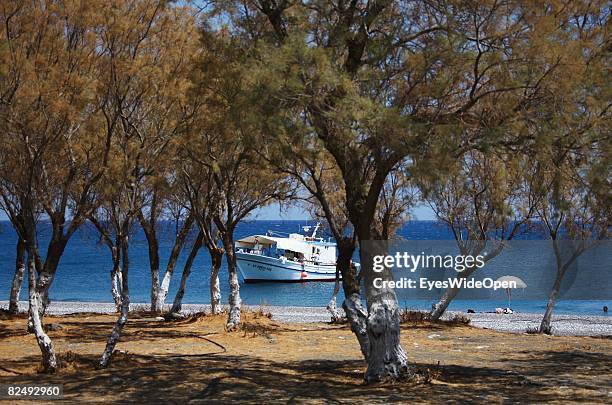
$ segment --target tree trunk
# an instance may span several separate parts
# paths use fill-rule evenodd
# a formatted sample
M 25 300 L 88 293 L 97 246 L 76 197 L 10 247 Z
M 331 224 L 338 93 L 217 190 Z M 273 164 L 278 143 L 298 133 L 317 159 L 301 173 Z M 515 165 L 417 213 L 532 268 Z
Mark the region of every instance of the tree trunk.
M 336 268 L 336 272 L 334 288 L 331 298 L 326 308 L 330 312 L 331 316 L 331 322 L 334 323 L 339 322 L 343 319 L 341 315 L 337 308 L 337 296 L 339 292 L 340 288 L 340 276 L 339 278 L 340 272 L 337 266 Z
M 388 378 L 397 379 L 407 374 L 409 370 L 406 353 L 400 343 L 400 319 L 399 308 L 394 290 L 390 288 L 375 288 L 373 279 L 394 280 L 390 269 L 386 269 L 379 273 L 375 273 L 372 268 L 373 256 L 386 253 L 384 242 L 376 241 L 369 241 L 367 247 L 360 245 L 360 257 L 368 307 L 367 331 L 369 344 L 369 354 L 367 358 L 368 366 L 365 377 L 367 383 L 381 381 Z
M 158 301 L 156 306 L 159 308 L 159 311 L 163 311 L 163 309 L 167 295 L 168 295 L 169 287 L 173 272 L 173 268 L 171 271 L 167 269 L 165 273 L 161 283 L 158 290 L 158 294 L 157 299 Z
M 194 221 L 194 217 L 190 214 L 185 221 L 178 234 L 175 239 L 175 241 L 167 263 L 165 272 L 157 293 L 157 300 L 156 307 L 162 312 L 168 293 L 171 280 L 180 254 L 185 244 L 185 242 Z
M 562 281 L 567 267 L 566 265 L 562 265 L 557 267 L 557 272 L 553 286 L 549 296 L 546 309 L 539 328 L 539 333 L 552 334 L 552 327 L 551 323 L 553 310 L 556 303 L 561 286 Z
M 49 291 L 58 267 L 60 259 L 63 254 L 68 240 L 64 238 L 60 238 L 50 242 L 43 266 L 37 280 L 36 287 L 37 293 L 40 299 L 39 311 L 41 318 L 43 317 L 49 304 Z
M 552 326 L 551 324 L 553 311 L 560 289 L 563 275 L 561 271 L 558 271 L 553 287 L 548 300 L 546 309 L 539 328 L 540 333 L 548 334 L 552 334 Z
M 448 287 L 444 292 L 442 296 L 437 303 L 433 305 L 429 315 L 430 320 L 434 321 L 439 320 L 441 316 L 445 313 L 451 302 L 455 299 L 459 292 L 461 288 L 452 287 Z M 456 276 L 461 279 L 470 277 L 475 271 L 478 268 L 474 266 L 467 268 Z
M 114 326 L 103 353 L 98 364 L 100 368 L 106 368 L 110 363 L 115 346 L 121 335 L 123 328 L 127 322 L 128 318 L 130 302 L 128 279 L 129 262 L 128 249 L 128 237 L 124 236 L 122 239 L 122 269 L 121 292 L 121 307 L 120 314 Z
M 151 312 L 157 313 L 161 312 L 163 308 L 160 304 L 160 285 L 159 283 L 160 279 L 160 275 L 159 268 L 151 268 L 150 273 L 151 271 L 151 299 L 150 308 Z
M 140 224 L 147 240 L 148 250 L 149 264 L 151 276 L 151 286 L 150 311 L 158 313 L 162 311 L 159 300 L 160 294 L 160 270 L 159 245 L 156 231 L 155 214 L 151 213 L 152 216 L 150 221 L 147 221 L 141 211 L 138 216 Z M 156 206 L 156 198 L 154 197 L 152 204 L 151 210 L 154 211 Z
M 220 313 L 221 308 L 220 307 L 221 297 L 219 277 L 219 273 L 221 266 L 223 254 L 223 249 L 215 248 L 210 250 L 212 265 L 211 269 L 210 284 L 211 306 L 211 313 L 216 314 Z
M 198 252 L 202 245 L 203 236 L 201 231 L 195 240 L 189 255 L 183 268 L 180 284 L 179 288 L 175 296 L 172 307 L 169 313 L 179 313 L 182 308 L 182 301 L 185 293 L 187 281 L 191 273 L 191 269 L 196 257 Z
M 563 278 L 567 270 L 573 263 L 584 251 L 586 249 L 584 244 L 578 248 L 576 248 L 571 240 L 564 241 L 563 246 L 560 246 L 560 241 L 554 238 L 552 242 L 556 260 L 557 268 L 557 272 L 553 286 L 548 300 L 546 309 L 539 328 L 539 333 L 552 334 L 552 313 L 561 288 Z M 563 254 L 571 253 L 571 257 L 564 259 Z
M 444 292 L 444 293 L 437 303 L 433 304 L 432 308 L 429 315 L 429 319 L 433 321 L 438 321 L 445 312 L 452 301 L 459 293 L 460 289 L 455 287 L 448 287 Z
M 352 263 L 352 257 L 354 250 L 354 242 L 345 240 L 338 243 L 338 257 L 336 265 L 336 269 L 342 274 L 342 284 L 345 295 L 345 299 L 343 303 L 343 308 L 345 312 L 353 333 L 355 334 L 358 340 L 362 354 L 367 360 L 369 353 L 369 344 L 367 330 L 367 313 L 361 301 L 360 288 L 360 283 L 357 276 L 357 269 Z
M 121 302 L 122 300 L 121 295 L 122 273 L 121 268 L 118 261 L 113 265 L 113 269 L 111 272 L 111 292 L 115 305 L 117 313 L 121 311 Z
M 16 248 L 16 262 L 15 271 L 12 283 L 10 294 L 9 309 L 8 308 L 9 313 L 13 314 L 17 314 L 19 310 L 19 298 L 22 286 L 23 278 L 25 270 L 25 242 L 19 237 Z
M 34 333 L 42 355 L 42 365 L 44 372 L 49 373 L 55 372 L 57 368 L 57 361 L 53 344 L 49 336 L 45 333 L 40 315 L 40 297 L 36 288 L 36 278 L 34 262 L 30 254 L 28 256 L 28 279 L 29 301 L 29 318 L 31 322 L 32 329 Z
M 228 297 L 229 311 L 228 318 L 226 326 L 227 330 L 235 330 L 241 323 L 241 300 L 239 290 L 239 281 L 237 271 L 236 259 L 232 241 L 231 238 L 226 236 L 224 239 L 224 245 L 228 267 L 229 281 L 230 292 Z

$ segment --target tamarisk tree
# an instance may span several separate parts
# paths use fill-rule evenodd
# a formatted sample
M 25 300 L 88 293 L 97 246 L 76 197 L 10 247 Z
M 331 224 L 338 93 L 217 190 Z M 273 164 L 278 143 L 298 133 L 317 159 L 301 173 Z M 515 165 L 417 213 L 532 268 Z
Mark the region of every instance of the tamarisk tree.
M 284 136 L 299 145 L 291 135 L 297 125 L 307 128 L 309 148 L 323 148 L 328 152 L 341 176 L 345 211 L 360 245 L 382 236 L 374 224 L 378 205 L 388 176 L 406 161 L 411 165 L 421 164 L 425 156 L 456 156 L 480 143 L 498 141 L 492 133 L 475 131 L 480 136 L 461 143 L 454 142 L 446 136 L 449 132 L 486 126 L 490 118 L 510 120 L 532 104 L 547 73 L 536 69 L 532 75 L 515 74 L 534 63 L 544 65 L 533 58 L 514 58 L 525 50 L 533 57 L 539 45 L 529 36 L 530 28 L 561 11 L 522 4 L 405 1 L 299 2 L 262 0 L 247 3 L 228 1 L 216 3 L 216 12 L 223 13 L 228 23 L 225 27 L 244 48 L 262 115 L 270 122 L 270 134 L 282 141 Z M 406 353 L 399 343 L 399 311 L 394 290 L 374 287 L 371 254 L 361 247 L 360 256 L 367 308 L 363 307 L 354 269 L 347 265 L 341 268 L 349 317 L 368 365 L 366 381 L 400 377 L 409 373 Z
M 101 57 L 96 35 L 97 19 L 93 14 L 99 2 L 92 2 L 87 8 L 71 3 L 50 1 L 46 2 L 1 2 L 0 16 L 2 20 L 0 60 L 0 108 L 2 132 L 0 146 L 3 160 L 0 164 L 3 207 L 27 250 L 30 315 L 29 326 L 36 336 L 41 350 L 44 370 L 52 373 L 57 366 L 52 343 L 44 333 L 42 317 L 49 302 L 48 295 L 66 245 L 94 208 L 92 194 L 94 186 L 101 180 L 107 165 L 110 146 L 110 132 L 98 130 L 101 108 L 105 101 L 104 93 L 97 91 L 99 61 Z M 43 255 L 38 245 L 37 230 L 43 213 L 49 218 L 51 235 Z
M 286 199 L 291 190 L 286 177 L 271 170 L 255 151 L 257 131 L 254 124 L 258 119 L 249 105 L 249 94 L 243 88 L 250 74 L 242 68 L 242 48 L 230 38 L 204 31 L 202 43 L 204 48 L 199 65 L 198 74 L 194 80 L 196 91 L 207 109 L 207 118 L 203 120 L 187 151 L 191 164 L 199 166 L 199 171 L 209 173 L 218 201 L 209 212 L 225 252 L 228 269 L 230 291 L 228 299 L 229 311 L 227 329 L 231 330 L 240 325 L 241 300 L 239 290 L 239 282 L 234 245 L 234 233 L 238 223 L 246 218 L 251 212 L 276 200 Z M 201 221 L 202 229 L 206 229 L 206 221 Z M 215 236 L 211 234 L 208 238 L 212 241 Z
M 115 346 L 127 321 L 129 312 L 129 235 L 134 223 L 150 203 L 150 192 L 167 180 L 165 169 L 173 151 L 173 140 L 184 120 L 183 97 L 190 82 L 183 73 L 188 61 L 195 31 L 195 23 L 189 10 L 179 7 L 168 7 L 165 1 L 142 1 L 124 2 L 108 7 L 106 23 L 102 28 L 104 54 L 101 79 L 104 87 L 108 89 L 111 101 L 104 110 L 104 115 L 108 117 L 119 116 L 119 121 L 114 130 L 112 146 L 112 159 L 104 184 L 97 190 L 106 209 L 112 216 L 116 235 L 121 241 L 121 310 L 99 362 L 100 367 L 108 367 Z
M 190 152 L 186 151 L 186 159 L 181 159 L 181 170 L 179 175 L 183 192 L 182 196 L 188 210 L 194 217 L 199 231 L 181 278 L 181 282 L 174 301 L 171 313 L 176 313 L 180 311 L 182 299 L 185 291 L 187 280 L 190 274 L 191 265 L 189 261 L 203 245 L 207 248 L 211 260 L 211 266 L 209 283 L 210 291 L 211 312 L 215 314 L 219 313 L 221 297 L 219 277 L 224 251 L 221 241 L 221 236 L 212 216 L 219 211 L 219 193 L 214 182 L 212 172 L 207 166 L 191 162 L 188 157 Z M 190 140 L 188 150 L 192 149 L 192 145 Z
M 458 167 L 429 184 L 421 183 L 421 188 L 427 201 L 439 220 L 448 226 L 454 237 L 461 256 L 482 256 L 482 262 L 486 263 L 501 253 L 505 242 L 513 239 L 527 229 L 528 221 L 533 217 L 537 200 L 531 196 L 529 187 L 525 187 L 524 175 L 526 162 L 516 159 L 512 156 L 501 156 L 495 153 L 483 153 L 473 150 L 464 154 L 456 163 Z M 437 303 L 433 304 L 429 317 L 435 321 L 440 318 L 460 291 L 460 287 L 452 287 L 445 290 Z M 480 268 L 473 262 L 455 276 L 459 278 L 469 278 Z

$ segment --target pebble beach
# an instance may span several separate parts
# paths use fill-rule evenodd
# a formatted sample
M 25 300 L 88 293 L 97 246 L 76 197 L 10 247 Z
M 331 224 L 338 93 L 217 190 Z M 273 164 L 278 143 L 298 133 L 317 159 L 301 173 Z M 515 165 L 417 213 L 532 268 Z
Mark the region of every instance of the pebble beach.
M 539 326 L 542 314 L 532 313 L 498 314 L 492 313 L 467 313 L 451 311 L 444 315 L 446 317 L 461 314 L 470 318 L 472 326 L 505 332 L 518 333 L 524 333 Z M 553 334 L 561 336 L 612 336 L 612 316 L 582 315 L 553 315 Z M 330 318 L 326 309 L 321 307 L 273 306 L 251 306 L 245 305 L 244 308 L 255 310 L 262 308 L 270 312 L 275 320 L 283 322 L 300 323 L 328 322 Z M 53 315 L 63 315 L 75 313 L 90 313 L 109 314 L 114 312 L 114 305 L 110 303 L 82 302 L 67 301 L 53 301 L 49 308 L 49 313 Z M 183 313 L 192 313 L 206 311 L 210 311 L 210 305 L 194 304 L 183 304 Z M 131 308 L 147 310 L 149 304 L 145 303 L 134 303 Z M 0 308 L 6 309 L 9 301 L 0 301 Z M 20 310 L 27 311 L 26 302 L 20 302 Z

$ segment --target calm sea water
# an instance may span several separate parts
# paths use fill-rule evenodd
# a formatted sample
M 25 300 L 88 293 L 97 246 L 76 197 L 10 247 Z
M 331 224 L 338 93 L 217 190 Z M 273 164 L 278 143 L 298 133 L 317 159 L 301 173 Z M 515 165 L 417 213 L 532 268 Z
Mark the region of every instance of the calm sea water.
M 85 226 L 71 239 L 61 261 L 50 295 L 51 300 L 68 301 L 111 302 L 109 273 L 112 268 L 108 249 L 100 243 L 94 230 Z M 273 283 L 241 284 L 241 296 L 245 304 L 258 305 L 326 306 L 333 288 L 333 283 Z M 150 298 L 150 276 L 145 236 L 141 230 L 136 230 L 131 247 L 130 289 L 132 301 L 146 303 Z M 8 299 L 11 281 L 14 269 L 16 236 L 9 222 L 0 222 L 0 300 Z M 185 303 L 209 303 L 208 279 L 210 272 L 210 260 L 206 249 L 202 249 L 194 265 L 184 300 Z M 405 224 L 398 234 L 409 240 L 452 240 L 452 236 L 444 225 L 431 221 L 413 221 Z M 562 299 L 557 306 L 557 313 L 574 314 L 603 314 L 601 308 L 605 305 L 612 307 L 612 298 L 606 293 L 593 299 Z M 270 230 L 281 232 L 298 232 L 307 221 L 246 221 L 240 224 L 236 232 L 236 238 L 254 234 L 260 234 Z M 478 311 L 491 311 L 496 307 L 507 306 L 507 297 L 502 292 L 485 298 L 458 299 L 451 305 L 451 309 L 465 311 L 468 307 Z M 543 312 L 546 300 L 522 296 L 518 292 L 512 301 L 512 307 L 521 312 Z M 162 270 L 170 251 L 174 229 L 172 223 L 165 223 L 160 230 Z M 428 309 L 436 297 L 422 298 L 400 293 L 399 299 L 402 306 L 415 309 Z M 185 248 L 175 271 L 167 301 L 171 302 L 177 289 L 184 261 L 188 253 Z M 222 296 L 224 302 L 228 294 L 227 278 L 227 268 L 224 262 L 220 273 Z M 48 225 L 42 225 L 39 236 L 42 248 L 46 244 L 50 231 Z M 539 239 L 538 234 L 531 233 L 520 236 L 523 239 Z M 28 285 L 24 285 L 21 299 L 26 299 Z

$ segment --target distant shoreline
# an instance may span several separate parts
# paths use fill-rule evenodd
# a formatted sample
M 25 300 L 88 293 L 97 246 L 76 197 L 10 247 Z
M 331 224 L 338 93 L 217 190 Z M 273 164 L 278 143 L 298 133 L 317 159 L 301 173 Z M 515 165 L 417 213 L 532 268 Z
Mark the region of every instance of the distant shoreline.
M 472 326 L 504 332 L 519 333 L 524 333 L 529 329 L 538 328 L 542 314 L 534 313 L 523 313 L 505 314 L 483 313 L 468 314 L 463 312 L 450 311 L 444 316 L 451 316 L 455 314 L 461 314 L 470 318 Z M 612 336 L 612 317 L 592 315 L 553 315 L 553 331 L 555 335 L 564 336 Z M 307 323 L 328 322 L 330 318 L 329 314 L 325 308 L 321 307 L 265 306 L 243 305 L 243 309 L 255 309 L 263 308 L 272 313 L 274 320 L 290 323 Z M 57 301 L 52 301 L 48 312 L 52 315 L 64 315 L 74 313 L 114 313 L 114 304 L 101 302 Z M 183 304 L 183 311 L 187 313 L 210 311 L 210 305 L 204 304 Z M 132 303 L 132 309 L 147 309 L 150 304 L 144 303 Z M 0 301 L 0 308 L 6 309 L 9 301 Z M 20 310 L 27 311 L 26 302 L 20 302 Z

